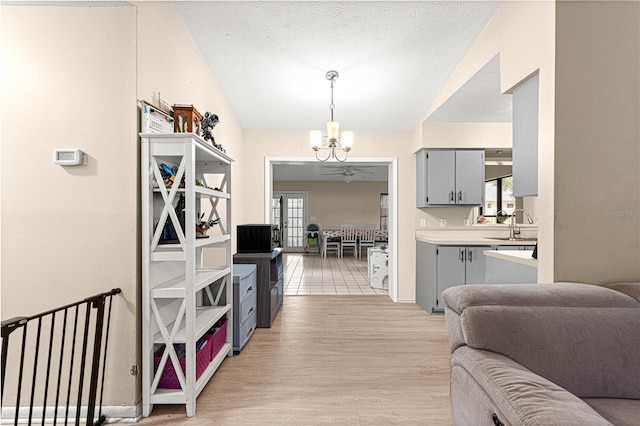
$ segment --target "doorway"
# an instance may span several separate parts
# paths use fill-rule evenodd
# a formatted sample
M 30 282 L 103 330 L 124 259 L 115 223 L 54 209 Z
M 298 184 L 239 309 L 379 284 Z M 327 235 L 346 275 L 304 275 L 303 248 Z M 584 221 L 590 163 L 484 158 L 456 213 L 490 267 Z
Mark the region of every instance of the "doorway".
M 388 239 L 389 261 L 388 290 L 388 295 L 394 302 L 398 302 L 397 275 L 398 261 L 397 257 L 398 237 L 398 206 L 397 202 L 398 190 L 398 160 L 394 157 L 387 157 L 383 158 L 350 158 L 348 163 L 353 163 L 365 165 L 372 165 L 383 166 L 387 169 L 388 203 Z M 314 157 L 265 157 L 264 170 L 264 180 L 265 184 L 264 197 L 265 204 L 264 205 L 265 223 L 271 222 L 273 218 L 273 165 L 310 165 L 319 163 Z M 338 167 L 342 163 L 332 162 L 327 163 Z
M 273 192 L 272 206 L 272 217 L 270 223 L 282 225 L 282 236 L 283 250 L 286 252 L 303 252 L 306 244 L 306 235 L 308 211 L 308 193 L 301 191 L 293 191 L 289 192 Z

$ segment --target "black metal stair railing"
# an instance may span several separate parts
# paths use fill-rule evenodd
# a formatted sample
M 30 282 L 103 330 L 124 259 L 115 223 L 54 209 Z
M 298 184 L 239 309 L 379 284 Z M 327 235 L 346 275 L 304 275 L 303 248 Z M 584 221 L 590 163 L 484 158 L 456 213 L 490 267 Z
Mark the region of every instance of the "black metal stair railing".
M 1 323 L 2 352 L 0 376 L 0 409 L 3 415 L 14 410 L 14 424 L 24 423 L 28 414 L 28 424 L 38 423 L 45 424 L 73 424 L 100 425 L 106 421 L 102 408 L 107 350 L 112 301 L 114 295 L 122 292 L 117 288 L 110 291 L 89 297 L 84 300 L 28 317 L 12 318 Z M 13 387 L 6 393 L 5 385 L 10 381 Z M 48 349 L 40 350 L 48 344 Z M 15 396 L 15 404 L 5 400 L 13 401 Z

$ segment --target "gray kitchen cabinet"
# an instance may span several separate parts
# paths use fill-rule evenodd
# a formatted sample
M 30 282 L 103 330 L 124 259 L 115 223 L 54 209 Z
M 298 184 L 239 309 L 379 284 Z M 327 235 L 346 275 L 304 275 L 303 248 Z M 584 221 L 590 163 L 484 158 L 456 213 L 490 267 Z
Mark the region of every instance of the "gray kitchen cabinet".
M 532 283 L 537 283 L 537 267 L 522 264 L 512 261 L 500 259 L 493 257 L 486 257 L 486 282 L 493 284 L 509 284 Z
M 465 247 L 455 246 L 439 246 L 436 250 L 437 265 L 436 274 L 436 307 L 443 307 L 441 300 L 441 295 L 444 290 L 453 286 L 466 284 L 465 258 L 466 254 Z
M 521 84 L 513 90 L 513 131 L 513 192 L 515 196 L 536 196 L 538 192 L 538 127 L 539 81 L 538 75 L 536 74 Z
M 479 150 L 422 149 L 416 153 L 417 167 L 416 171 L 417 179 L 417 207 L 468 205 L 482 205 L 484 200 L 484 150 Z
M 491 249 L 491 246 L 453 246 L 437 245 L 418 241 L 416 249 L 416 302 L 429 313 L 443 310 L 444 306 L 440 296 L 444 290 L 452 286 L 470 284 L 481 284 L 485 282 L 485 257 L 482 251 Z
M 485 284 L 485 265 L 486 259 L 482 251 L 490 249 L 488 246 L 467 246 L 465 252 L 466 259 L 465 262 L 465 284 Z

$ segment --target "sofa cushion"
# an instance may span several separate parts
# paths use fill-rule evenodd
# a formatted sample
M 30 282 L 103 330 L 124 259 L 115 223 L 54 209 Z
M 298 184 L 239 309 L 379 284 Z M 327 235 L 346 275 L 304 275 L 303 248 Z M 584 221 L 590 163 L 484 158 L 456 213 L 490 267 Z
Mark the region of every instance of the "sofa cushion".
M 622 399 L 592 398 L 587 398 L 582 400 L 593 408 L 593 409 L 610 422 L 617 426 L 636 426 L 640 425 L 640 400 Z
M 616 291 L 599 286 L 575 283 L 554 283 L 552 284 L 500 284 L 456 286 L 446 289 L 442 295 L 445 306 L 459 313 L 469 306 L 489 306 L 496 305 L 505 306 L 592 307 L 640 307 L 639 303 Z
M 466 345 L 504 355 L 579 397 L 640 399 L 640 305 L 636 300 L 616 291 L 591 285 L 590 284 L 481 285 L 452 287 L 444 292 L 445 310 L 448 320 L 454 317 L 449 326 L 460 329 Z M 460 345 L 460 332 L 450 332 L 452 349 Z
M 620 282 L 618 283 L 612 283 L 605 286 L 607 288 L 615 290 L 623 293 L 639 301 L 640 301 L 640 282 Z
M 451 390 L 452 420 L 454 425 L 491 425 L 491 414 L 496 413 L 499 419 L 506 425 L 546 426 L 551 425 L 612 425 L 583 401 L 555 384 L 537 375 L 510 359 L 501 355 L 464 346 L 455 351 L 451 359 Z

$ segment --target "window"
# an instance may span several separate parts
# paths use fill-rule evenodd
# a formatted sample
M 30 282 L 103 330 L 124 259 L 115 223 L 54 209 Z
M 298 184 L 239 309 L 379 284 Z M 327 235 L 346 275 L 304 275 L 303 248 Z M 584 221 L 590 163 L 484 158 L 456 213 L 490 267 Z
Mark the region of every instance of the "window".
M 486 218 L 489 223 L 501 223 L 505 220 L 501 216 L 508 216 L 515 210 L 515 198 L 513 194 L 513 176 L 506 176 L 490 180 L 485 182 L 485 204 L 481 209 L 480 214 Z
M 382 193 L 380 196 L 380 229 L 384 230 L 388 229 L 388 193 Z

